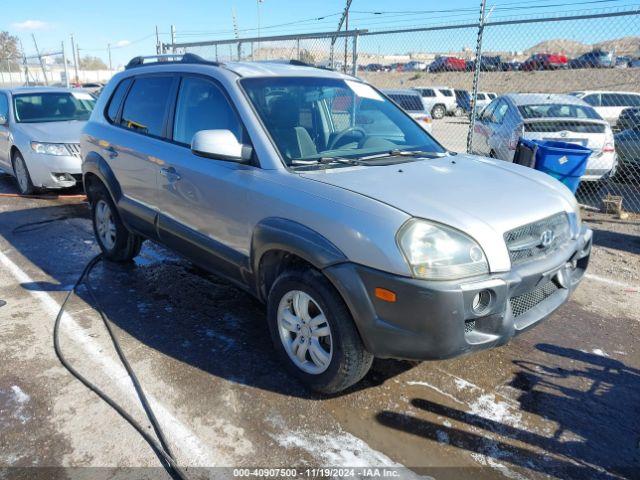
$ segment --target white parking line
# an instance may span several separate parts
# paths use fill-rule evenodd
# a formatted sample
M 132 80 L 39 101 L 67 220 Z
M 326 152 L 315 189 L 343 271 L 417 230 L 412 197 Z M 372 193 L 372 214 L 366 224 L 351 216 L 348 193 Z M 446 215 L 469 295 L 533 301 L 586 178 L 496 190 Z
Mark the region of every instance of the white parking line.
M 640 291 L 640 286 L 636 286 L 615 280 L 593 274 L 588 273 L 584 275 L 588 279 L 599 282 L 623 288 L 636 290 Z
M 174 416 L 169 410 L 152 395 L 147 394 L 148 400 L 162 426 L 176 445 L 182 450 L 183 458 L 200 466 L 214 467 L 217 463 L 212 451 L 192 432 L 190 428 Z M 111 378 L 123 394 L 129 397 L 135 404 L 139 401 L 131 382 L 125 370 L 101 352 L 101 348 L 74 319 L 71 315 L 65 313 L 61 319 L 65 327 L 65 331 L 87 355 L 101 365 L 103 372 Z M 14 278 L 20 283 L 34 283 L 30 276 L 4 254 L 0 252 L 0 263 L 6 267 Z M 56 300 L 44 291 L 26 290 L 34 297 L 39 300 L 44 307 L 51 315 L 53 320 L 58 313 L 60 306 Z

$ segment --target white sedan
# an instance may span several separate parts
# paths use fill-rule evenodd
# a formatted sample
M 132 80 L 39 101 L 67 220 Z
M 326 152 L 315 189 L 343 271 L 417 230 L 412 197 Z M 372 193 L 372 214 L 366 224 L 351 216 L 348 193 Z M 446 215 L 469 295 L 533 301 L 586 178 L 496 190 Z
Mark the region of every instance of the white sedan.
M 614 172 L 617 164 L 613 133 L 609 124 L 587 103 L 573 96 L 556 94 L 508 94 L 496 98 L 476 116 L 473 139 L 473 149 L 476 153 L 512 162 L 519 139 L 562 141 L 582 145 L 592 150 L 582 181 L 597 181 Z

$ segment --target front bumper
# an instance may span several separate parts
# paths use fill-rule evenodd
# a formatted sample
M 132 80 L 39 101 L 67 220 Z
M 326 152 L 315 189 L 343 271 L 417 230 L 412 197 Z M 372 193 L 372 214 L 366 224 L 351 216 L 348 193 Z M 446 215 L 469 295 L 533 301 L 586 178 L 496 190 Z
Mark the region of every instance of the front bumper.
M 68 188 L 74 186 L 82 181 L 81 159 L 72 155 L 63 155 L 59 156 L 30 152 L 23 155 L 33 184 L 37 187 L 49 188 L 53 189 L 58 188 Z
M 593 232 L 584 226 L 579 235 L 566 246 L 545 258 L 517 266 L 508 272 L 492 274 L 485 277 L 458 281 L 428 281 L 398 276 L 350 263 L 335 265 L 323 270 L 342 295 L 351 311 L 366 348 L 377 357 L 421 360 L 449 358 L 505 344 L 514 336 L 534 326 L 547 317 L 563 304 L 582 279 L 589 261 Z M 490 291 L 491 304 L 479 314 L 473 313 L 472 302 L 477 293 L 484 290 Z M 396 301 L 392 303 L 381 300 L 374 295 L 375 288 L 383 288 L 396 293 Z

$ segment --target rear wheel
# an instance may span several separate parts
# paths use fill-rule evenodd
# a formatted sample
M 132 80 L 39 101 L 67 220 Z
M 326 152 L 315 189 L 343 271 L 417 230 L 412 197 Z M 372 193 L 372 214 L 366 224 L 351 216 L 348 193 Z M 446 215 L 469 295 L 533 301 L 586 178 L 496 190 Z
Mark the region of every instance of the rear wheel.
M 287 368 L 306 385 L 312 389 L 327 394 L 333 394 L 341 391 L 361 380 L 371 367 L 373 356 L 365 350 L 350 314 L 340 295 L 320 272 L 310 269 L 286 271 L 277 278 L 270 291 L 268 299 L 268 322 L 274 346 Z
M 431 114 L 434 119 L 441 119 L 445 116 L 446 112 L 445 106 L 441 105 L 435 105 L 432 110 Z
M 23 195 L 30 195 L 35 192 L 35 188 L 32 182 L 28 168 L 24 159 L 19 151 L 16 151 L 13 156 L 12 161 L 14 174 L 19 191 Z
M 142 238 L 128 231 L 121 220 L 114 203 L 109 194 L 104 187 L 100 186 L 96 190 L 91 197 L 92 217 L 95 236 L 105 258 L 117 262 L 125 262 L 129 261 L 138 255 L 140 251 L 142 243 Z

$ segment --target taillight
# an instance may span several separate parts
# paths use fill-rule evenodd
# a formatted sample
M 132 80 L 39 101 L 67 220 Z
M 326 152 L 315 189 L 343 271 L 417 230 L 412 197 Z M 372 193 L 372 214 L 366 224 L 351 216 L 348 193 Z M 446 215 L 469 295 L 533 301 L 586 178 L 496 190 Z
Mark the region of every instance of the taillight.
M 511 151 L 516 149 L 521 136 L 523 135 L 524 131 L 524 126 L 522 125 L 518 125 L 512 133 L 510 138 L 509 140 L 508 147 Z
M 615 152 L 614 139 L 612 130 L 608 127 L 607 126 L 605 133 L 605 140 L 604 145 L 602 151 L 604 153 L 608 153 Z

